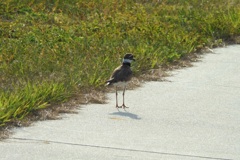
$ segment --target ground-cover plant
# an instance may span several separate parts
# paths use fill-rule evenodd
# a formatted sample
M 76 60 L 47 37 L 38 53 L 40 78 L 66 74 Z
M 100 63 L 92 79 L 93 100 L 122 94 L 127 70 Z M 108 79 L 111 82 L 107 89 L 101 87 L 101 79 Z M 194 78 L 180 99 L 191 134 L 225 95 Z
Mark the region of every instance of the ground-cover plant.
M 137 61 L 133 66 L 134 74 L 138 75 L 143 71 L 176 61 L 185 56 L 194 52 L 196 48 L 207 46 L 211 47 L 240 35 L 240 2 L 236 0 L 183 0 L 179 1 L 171 0 L 154 1 L 138 0 L 131 1 L 121 0 L 89 0 L 53 0 L 49 1 L 27 0 L 23 1 L 17 0 L 1 0 L 0 5 L 0 125 L 5 125 L 6 122 L 23 118 L 32 111 L 44 108 L 53 103 L 65 101 L 75 93 L 90 88 L 101 88 L 113 69 L 121 62 L 121 58 L 125 53 L 130 52 L 136 55 Z
M 4 125 L 4 123 L 8 122 L 13 119 L 11 118 L 17 119 L 21 119 L 23 118 L 32 111 L 39 109 L 45 108 L 46 107 L 52 102 L 62 102 L 66 100 L 69 96 L 69 94 L 66 90 L 65 86 L 63 84 L 57 83 L 42 82 L 42 84 L 35 84 L 27 83 L 24 87 L 15 89 L 14 91 L 8 91 L 2 92 L 0 96 L 1 100 L 1 104 L 0 102 L 1 108 L 0 117 L 2 122 L 1 125 Z

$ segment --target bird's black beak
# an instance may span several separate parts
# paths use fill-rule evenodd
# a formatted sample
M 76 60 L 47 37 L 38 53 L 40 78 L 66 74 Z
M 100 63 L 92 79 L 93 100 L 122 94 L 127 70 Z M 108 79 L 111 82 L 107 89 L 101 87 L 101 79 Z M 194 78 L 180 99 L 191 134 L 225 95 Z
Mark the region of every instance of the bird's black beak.
M 134 57 L 132 60 L 135 61 Z

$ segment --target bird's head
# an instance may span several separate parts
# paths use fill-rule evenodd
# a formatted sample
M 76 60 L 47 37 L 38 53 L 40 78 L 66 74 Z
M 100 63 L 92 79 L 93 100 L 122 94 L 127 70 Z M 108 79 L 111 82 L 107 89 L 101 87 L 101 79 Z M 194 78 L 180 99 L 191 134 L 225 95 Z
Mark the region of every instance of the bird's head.
M 131 53 L 127 53 L 127 55 L 126 53 L 123 59 L 123 63 L 132 63 L 130 62 L 135 61 L 134 57 Z

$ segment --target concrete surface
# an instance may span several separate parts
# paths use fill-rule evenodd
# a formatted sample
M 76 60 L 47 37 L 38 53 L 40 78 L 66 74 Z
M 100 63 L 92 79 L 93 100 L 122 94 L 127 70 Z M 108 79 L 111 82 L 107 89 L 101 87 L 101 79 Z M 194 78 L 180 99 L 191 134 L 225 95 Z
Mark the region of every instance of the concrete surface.
M 204 55 L 200 62 L 194 63 L 194 67 L 186 68 L 172 72 L 173 76 L 167 78 L 167 82 L 150 82 L 143 84 L 143 86 L 134 90 L 130 90 L 126 91 L 126 105 L 130 107 L 127 111 L 122 110 L 118 111 L 115 107 L 115 93 L 108 94 L 109 99 L 109 103 L 103 105 L 93 104 L 82 107 L 78 114 L 69 114 L 64 115 L 62 120 L 43 121 L 35 123 L 30 127 L 14 129 L 14 133 L 10 138 L 0 142 L 0 160 L 64 160 L 68 159 L 91 160 L 199 160 L 203 159 L 236 160 L 240 160 L 240 45 L 235 45 L 224 48 L 219 48 L 214 50 L 215 53 Z M 121 102 L 121 94 L 119 94 L 119 102 Z

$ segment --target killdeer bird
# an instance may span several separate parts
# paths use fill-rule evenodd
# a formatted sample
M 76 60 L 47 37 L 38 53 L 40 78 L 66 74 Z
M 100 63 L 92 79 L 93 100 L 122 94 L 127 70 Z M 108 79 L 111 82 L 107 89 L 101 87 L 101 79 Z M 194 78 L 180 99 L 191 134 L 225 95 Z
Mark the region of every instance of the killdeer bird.
M 125 55 L 123 59 L 122 65 L 116 68 L 112 74 L 110 78 L 106 83 L 108 83 L 105 85 L 111 85 L 115 86 L 116 90 L 116 108 L 127 108 L 124 102 L 124 97 L 127 84 L 130 80 L 132 76 L 131 63 L 132 61 L 136 61 L 135 60 L 132 54 L 129 53 Z M 117 99 L 118 93 L 118 87 L 122 87 L 123 89 L 123 102 L 122 106 L 118 106 L 118 97 Z

